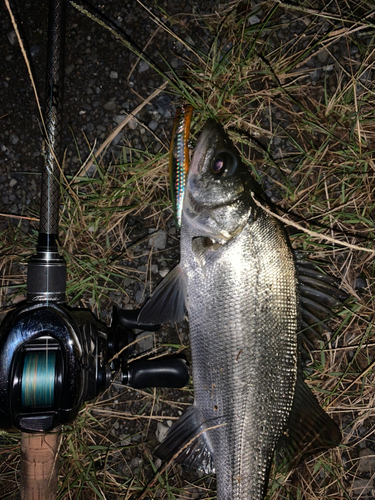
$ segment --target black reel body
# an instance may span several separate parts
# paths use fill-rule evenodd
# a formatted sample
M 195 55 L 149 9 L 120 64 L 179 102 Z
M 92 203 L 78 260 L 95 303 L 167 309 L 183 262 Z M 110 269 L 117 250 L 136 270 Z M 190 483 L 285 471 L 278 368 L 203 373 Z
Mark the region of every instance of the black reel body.
M 91 312 L 86 310 L 73 310 L 57 304 L 39 304 L 22 306 L 8 314 L 0 328 L 0 428 L 15 427 L 23 431 L 36 432 L 47 432 L 61 424 L 66 424 L 73 421 L 84 402 L 93 399 L 102 393 L 109 385 L 114 374 L 120 370 L 123 383 L 135 388 L 156 387 L 182 387 L 188 382 L 189 376 L 185 361 L 181 358 L 155 361 L 136 361 L 127 365 L 131 349 L 127 347 L 136 337 L 129 325 L 134 325 L 135 311 L 114 311 L 112 326 L 109 328 L 99 323 Z
M 95 398 L 108 387 L 116 371 L 120 371 L 122 383 L 135 388 L 158 387 L 182 387 L 188 382 L 189 374 L 185 361 L 181 359 L 130 362 L 131 343 L 135 338 L 133 330 L 137 328 L 152 331 L 158 328 L 137 323 L 138 311 L 114 311 L 111 328 L 103 325 L 88 310 L 73 310 L 64 305 L 66 298 L 66 264 L 58 249 L 60 190 L 60 165 L 62 161 L 61 126 L 62 94 L 64 70 L 65 11 L 67 2 L 63 0 L 51 0 L 49 11 L 47 72 L 46 79 L 45 136 L 44 167 L 41 180 L 41 204 L 38 242 L 35 255 L 29 260 L 27 283 L 27 302 L 9 313 L 0 327 L 0 428 L 15 427 L 24 431 L 48 432 L 61 424 L 66 424 L 73 420 L 84 402 Z

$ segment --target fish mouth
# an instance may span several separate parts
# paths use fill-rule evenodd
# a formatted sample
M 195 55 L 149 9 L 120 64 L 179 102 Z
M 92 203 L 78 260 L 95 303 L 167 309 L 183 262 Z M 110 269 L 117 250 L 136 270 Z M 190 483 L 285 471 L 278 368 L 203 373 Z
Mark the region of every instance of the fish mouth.
M 213 119 L 208 119 L 201 131 L 201 132 L 194 150 L 193 158 L 190 164 L 189 172 L 196 173 L 198 172 L 198 168 L 201 162 L 202 157 L 206 154 L 211 142 L 210 138 L 215 135 L 217 135 L 213 133 L 222 129 L 221 125 Z
M 196 148 L 200 147 L 202 142 L 204 143 L 211 133 L 215 128 L 221 128 L 221 126 L 216 120 L 212 119 L 208 119 L 202 129 L 197 143 Z

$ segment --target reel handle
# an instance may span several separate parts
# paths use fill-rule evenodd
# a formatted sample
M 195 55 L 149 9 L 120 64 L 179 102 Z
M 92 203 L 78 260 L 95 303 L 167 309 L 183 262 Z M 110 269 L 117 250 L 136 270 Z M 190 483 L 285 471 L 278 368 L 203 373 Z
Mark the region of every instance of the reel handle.
M 148 331 L 156 331 L 160 329 L 161 325 L 151 325 L 147 324 L 139 323 L 137 318 L 138 318 L 141 309 L 129 310 L 123 310 L 119 309 L 117 312 L 117 317 L 119 322 L 126 328 L 130 329 L 130 330 L 134 329 L 138 329 Z
M 184 387 L 189 382 L 189 374 L 186 362 L 183 358 L 176 358 L 175 359 L 152 361 L 139 361 L 129 364 L 127 374 L 123 373 L 123 378 L 122 383 L 136 389 L 141 389 L 151 387 L 178 388 Z

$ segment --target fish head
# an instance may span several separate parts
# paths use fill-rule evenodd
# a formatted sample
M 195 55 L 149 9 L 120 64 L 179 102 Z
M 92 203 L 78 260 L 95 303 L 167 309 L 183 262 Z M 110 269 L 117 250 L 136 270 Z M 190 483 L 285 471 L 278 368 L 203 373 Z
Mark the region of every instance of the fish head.
M 183 206 L 183 219 L 185 224 L 195 236 L 207 237 L 218 243 L 222 244 L 237 235 L 255 214 L 256 206 L 252 198 L 252 187 L 255 182 L 221 125 L 210 118 L 203 128 L 194 151 L 187 177 L 185 196 Z

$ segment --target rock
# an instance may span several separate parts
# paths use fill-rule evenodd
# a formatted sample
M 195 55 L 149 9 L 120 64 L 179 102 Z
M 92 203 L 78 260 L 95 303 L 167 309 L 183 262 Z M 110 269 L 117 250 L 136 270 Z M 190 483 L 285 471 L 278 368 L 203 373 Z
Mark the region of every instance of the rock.
M 17 41 L 17 37 L 15 31 L 13 30 L 7 34 L 7 37 L 9 41 L 12 44 L 10 45 L 15 45 L 16 41 Z
M 138 66 L 138 72 L 141 73 L 148 71 L 150 67 L 148 63 L 145 61 L 140 61 L 139 65 Z
M 137 119 L 131 118 L 127 125 L 131 130 L 135 130 L 137 128 L 138 122 L 135 120 Z
M 155 104 L 157 108 L 157 112 L 162 116 L 169 112 L 171 100 L 169 96 L 165 95 L 161 95 L 155 102 Z
M 260 18 L 258 16 L 254 15 L 253 15 L 249 17 L 248 20 L 250 24 L 250 25 L 254 25 L 259 23 L 260 22 Z
M 158 250 L 162 250 L 166 248 L 167 238 L 167 234 L 164 230 L 160 230 L 154 233 L 151 236 L 148 243 L 151 248 L 152 245 L 154 249 Z
M 11 133 L 10 136 L 10 142 L 12 145 L 16 145 L 19 141 L 19 139 L 17 135 L 13 133 Z
M 118 77 L 118 72 L 116 71 L 111 71 L 109 75 L 110 78 L 113 79 L 117 79 Z
M 117 124 L 121 124 L 124 120 L 126 117 L 126 115 L 122 115 L 124 114 L 120 115 L 115 115 L 113 118 L 113 119 Z
M 9 185 L 12 189 L 17 183 L 17 180 L 15 178 L 11 178 L 10 183 L 9 181 Z
M 103 108 L 110 111 L 114 111 L 116 108 L 116 104 L 114 100 L 111 100 L 109 101 L 103 105 Z
M 373 484 L 372 485 L 372 480 L 364 479 L 356 479 L 355 481 L 354 479 L 352 486 L 353 496 L 362 498 L 366 495 L 370 494 L 372 490 Z
M 318 58 L 321 63 L 325 63 L 327 61 L 329 54 L 329 52 L 325 49 L 322 50 L 321 49 L 317 55 Z
M 142 290 L 138 290 L 136 293 L 134 298 L 135 298 L 136 303 L 141 304 L 144 300 L 144 292 Z
M 360 450 L 359 455 L 360 459 L 359 460 L 358 471 L 361 472 L 368 472 L 373 473 L 375 470 L 375 452 L 369 448 L 365 448 L 365 449 Z
M 30 54 L 32 58 L 34 58 L 39 54 L 40 50 L 40 46 L 36 45 L 31 45 L 30 50 Z
M 74 69 L 74 64 L 70 64 L 66 66 L 65 71 L 65 75 L 68 75 L 72 73 Z
M 150 350 L 153 349 L 154 345 L 154 338 L 153 333 L 149 332 L 143 332 L 136 335 L 137 342 L 136 347 L 137 345 L 137 350 L 142 353 Z
M 115 146 L 121 141 L 122 137 L 122 132 L 121 132 L 117 134 L 114 138 L 111 143 L 114 147 Z
M 366 284 L 365 280 L 360 277 L 357 277 L 355 283 L 355 289 L 357 290 L 359 289 L 366 288 L 367 284 Z
M 372 74 L 371 69 L 367 69 L 367 70 L 362 72 L 359 78 L 361 82 L 367 83 L 372 81 Z
M 158 125 L 158 122 L 154 119 L 149 122 L 148 126 L 150 129 L 151 130 L 155 131 Z
M 128 446 L 131 442 L 131 437 L 125 434 L 120 434 L 119 437 L 121 446 Z
M 160 422 L 158 422 L 156 431 L 155 433 L 157 438 L 159 442 L 163 442 L 169 429 L 169 427 Z
M 180 59 L 179 59 L 175 57 L 171 60 L 171 64 L 172 68 L 176 69 L 179 68 L 180 64 L 181 64 Z
M 320 77 L 322 72 L 320 68 L 318 68 L 316 69 L 310 73 L 310 77 L 314 82 L 318 81 Z

